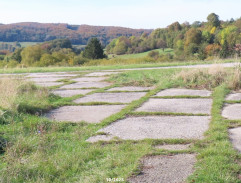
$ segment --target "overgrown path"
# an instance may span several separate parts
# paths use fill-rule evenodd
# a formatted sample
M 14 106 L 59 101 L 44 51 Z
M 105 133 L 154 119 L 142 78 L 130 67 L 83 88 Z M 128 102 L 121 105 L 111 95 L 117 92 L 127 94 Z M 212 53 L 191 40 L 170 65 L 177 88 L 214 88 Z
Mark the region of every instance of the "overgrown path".
M 58 96 L 58 102 L 53 103 L 54 109 L 42 115 L 55 123 L 81 124 L 92 132 L 86 134 L 82 140 L 87 153 L 90 153 L 88 148 L 92 148 L 98 151 L 103 156 L 116 156 L 115 162 L 106 168 L 105 177 L 100 175 L 93 178 L 90 177 L 86 179 L 82 177 L 75 179 L 84 182 L 106 182 L 110 181 L 131 182 L 153 182 L 172 183 L 188 181 L 193 182 L 240 182 L 239 176 L 241 169 L 238 163 L 240 156 L 231 145 L 228 139 L 229 134 L 235 148 L 241 151 L 240 132 L 241 120 L 240 93 L 233 93 L 225 99 L 225 95 L 228 93 L 227 88 L 223 85 L 210 89 L 187 89 L 183 87 L 178 87 L 178 82 L 172 82 L 171 72 L 167 71 L 158 84 L 137 87 L 135 82 L 131 81 L 127 84 L 122 85 L 117 82 L 110 82 L 109 78 L 115 79 L 115 75 L 120 74 L 125 71 L 140 70 L 152 70 L 158 73 L 158 69 L 203 68 L 211 67 L 208 65 L 196 65 L 194 66 L 183 66 L 152 68 L 145 68 L 110 70 L 102 72 L 58 73 L 33 73 L 24 76 L 40 86 L 49 87 L 52 93 Z M 105 146 L 112 147 L 120 146 L 119 153 L 122 157 L 114 154 L 115 149 L 105 152 Z M 88 173 L 85 161 L 96 162 L 97 155 L 89 160 L 82 160 L 83 172 Z M 220 64 L 224 67 L 234 67 L 238 65 L 234 63 Z M 99 164 L 109 163 L 108 158 L 104 159 Z M 120 162 L 124 157 L 125 166 Z M 93 169 L 99 168 L 93 164 Z M 110 167 L 117 171 L 113 173 Z M 224 104 L 226 108 L 222 111 Z

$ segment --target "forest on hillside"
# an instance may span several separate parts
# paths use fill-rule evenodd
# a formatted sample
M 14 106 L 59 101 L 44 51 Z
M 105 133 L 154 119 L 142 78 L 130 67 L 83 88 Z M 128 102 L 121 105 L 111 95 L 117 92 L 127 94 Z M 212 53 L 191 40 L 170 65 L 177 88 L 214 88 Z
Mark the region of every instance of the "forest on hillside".
M 108 26 L 101 26 L 79 25 L 60 24 L 48 23 L 40 23 L 28 22 L 26 23 L 4 24 L 0 24 L 0 41 L 5 42 L 43 42 L 52 40 L 57 39 L 68 39 L 74 44 L 86 45 L 91 38 L 95 37 L 99 39 L 103 45 L 107 45 L 112 39 L 122 36 L 139 36 L 145 33 L 150 34 L 153 30 L 141 29 L 133 29 L 120 27 Z

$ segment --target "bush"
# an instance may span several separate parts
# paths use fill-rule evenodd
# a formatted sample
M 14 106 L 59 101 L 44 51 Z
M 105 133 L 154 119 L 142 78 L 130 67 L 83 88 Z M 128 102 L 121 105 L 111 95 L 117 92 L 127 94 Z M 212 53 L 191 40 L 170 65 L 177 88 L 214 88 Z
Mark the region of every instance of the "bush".
M 155 59 L 156 61 L 158 59 L 160 55 L 159 52 L 160 51 L 152 51 L 148 53 L 148 56 Z
M 86 58 L 84 58 L 80 55 L 75 57 L 74 58 L 74 63 L 72 64 L 77 65 L 82 65 L 88 62 L 90 60 Z

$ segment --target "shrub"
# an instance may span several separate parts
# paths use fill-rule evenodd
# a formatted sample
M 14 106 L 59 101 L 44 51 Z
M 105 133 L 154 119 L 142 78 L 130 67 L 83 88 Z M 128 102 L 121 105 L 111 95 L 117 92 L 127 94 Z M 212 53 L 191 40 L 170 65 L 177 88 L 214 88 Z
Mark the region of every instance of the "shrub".
M 158 59 L 160 55 L 159 52 L 160 51 L 152 51 L 148 53 L 148 56 L 155 59 L 156 61 Z

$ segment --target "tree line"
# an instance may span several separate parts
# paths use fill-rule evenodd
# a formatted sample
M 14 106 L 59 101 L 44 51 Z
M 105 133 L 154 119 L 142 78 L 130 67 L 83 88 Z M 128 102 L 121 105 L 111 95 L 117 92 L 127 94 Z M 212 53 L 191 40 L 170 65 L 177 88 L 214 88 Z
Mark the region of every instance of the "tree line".
M 150 35 L 144 33 L 140 36 L 132 36 L 130 37 L 122 36 L 111 41 L 110 45 L 107 45 L 106 50 L 108 54 L 118 54 L 116 55 L 138 53 L 155 49 L 173 48 L 175 52 L 175 56 L 174 59 L 199 59 L 203 60 L 212 57 L 210 58 L 216 57 L 225 58 L 233 56 L 241 56 L 241 18 L 236 20 L 232 19 L 225 21 L 221 21 L 216 13 L 210 13 L 207 18 L 207 22 L 202 22 L 196 21 L 190 25 L 188 22 L 181 24 L 179 22 L 175 22 L 166 28 L 162 28 L 154 30 Z
M 69 39 L 73 44 L 77 44 L 86 45 L 91 38 L 95 37 L 99 39 L 103 45 L 107 45 L 111 40 L 120 36 L 139 36 L 145 32 L 149 34 L 153 30 L 137 29 L 133 29 L 120 27 L 106 26 L 98 26 L 80 25 L 58 24 L 48 23 L 48 24 L 28 22 L 28 23 L 4 24 L 0 24 L 0 41 L 5 42 L 43 42 L 52 40 L 57 39 Z
M 108 57 L 104 53 L 103 47 L 100 42 L 97 38 L 92 38 L 89 42 L 84 51 L 73 47 L 71 41 L 67 39 L 58 39 L 31 46 L 16 49 L 14 52 L 5 56 L 0 56 L 0 67 L 13 67 L 17 66 L 26 67 L 32 66 L 36 67 L 57 66 L 67 66 L 82 65 L 91 59 L 102 59 Z

